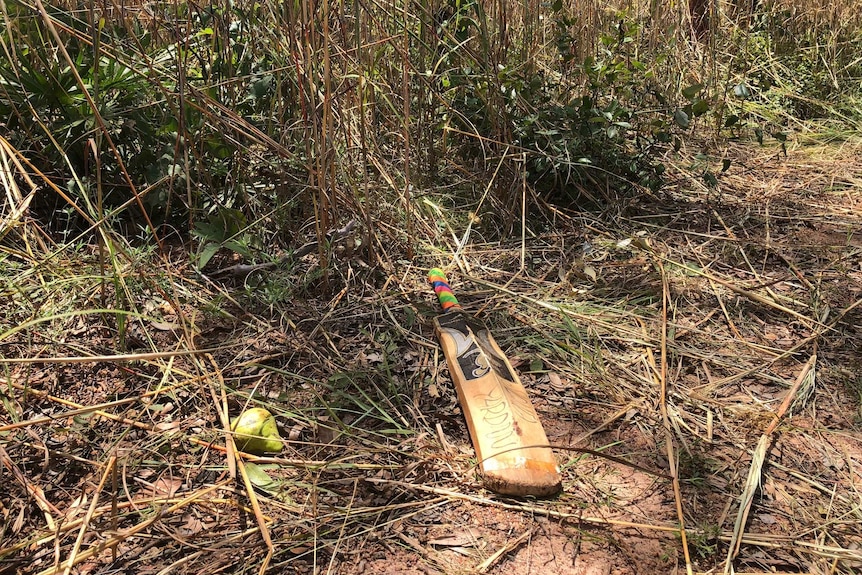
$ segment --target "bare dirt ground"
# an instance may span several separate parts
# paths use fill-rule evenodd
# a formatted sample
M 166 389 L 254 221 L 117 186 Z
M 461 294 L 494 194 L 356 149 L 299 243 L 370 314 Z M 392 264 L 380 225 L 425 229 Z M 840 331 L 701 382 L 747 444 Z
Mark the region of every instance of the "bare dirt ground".
M 716 191 L 681 179 L 670 199 L 636 201 L 623 211 L 595 216 L 571 214 L 527 240 L 525 267 L 519 274 L 520 240 L 501 245 L 472 242 L 452 280 L 468 310 L 482 313 L 529 388 L 564 472 L 564 494 L 549 500 L 512 500 L 483 491 L 462 418 L 429 319 L 437 312 L 423 274 L 446 256 L 425 256 L 390 273 L 369 267 L 348 253 L 337 255 L 327 284 L 313 273 L 314 255 L 281 280 L 288 302 L 271 282 L 252 287 L 270 300 L 253 299 L 241 281 L 232 286 L 196 275 L 178 252 L 165 272 L 143 264 L 126 275 L 139 312 L 129 317 L 126 357 L 118 358 L 116 315 L 75 311 L 102 308 L 99 282 L 83 272 L 96 258 L 85 251 L 41 266 L 37 282 L 25 269 L 8 269 L 3 279 L 0 392 L 0 572 L 33 574 L 71 573 L 258 573 L 266 564 L 270 573 L 406 574 L 457 573 L 617 575 L 725 571 L 727 558 L 737 573 L 855 573 L 862 568 L 862 410 L 862 188 L 861 145 L 792 149 L 787 156 L 741 146 L 727 151 L 736 160 Z M 220 411 L 234 415 L 247 403 L 263 404 L 276 415 L 286 447 L 277 457 L 236 460 L 226 453 Z M 753 496 L 743 529 L 733 530 L 753 465 Z M 613 460 L 579 452 L 578 447 L 607 453 Z M 445 246 L 445 234 L 427 241 Z M 250 498 L 243 475 L 255 486 Z

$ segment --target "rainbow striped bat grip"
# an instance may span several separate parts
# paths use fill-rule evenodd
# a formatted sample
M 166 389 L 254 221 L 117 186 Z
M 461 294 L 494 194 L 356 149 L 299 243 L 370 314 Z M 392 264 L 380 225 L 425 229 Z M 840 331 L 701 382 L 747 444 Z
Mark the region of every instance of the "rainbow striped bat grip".
M 428 280 L 432 285 L 444 312 L 447 312 L 461 309 L 461 307 L 452 291 L 444 272 L 438 268 L 434 268 L 429 271 Z

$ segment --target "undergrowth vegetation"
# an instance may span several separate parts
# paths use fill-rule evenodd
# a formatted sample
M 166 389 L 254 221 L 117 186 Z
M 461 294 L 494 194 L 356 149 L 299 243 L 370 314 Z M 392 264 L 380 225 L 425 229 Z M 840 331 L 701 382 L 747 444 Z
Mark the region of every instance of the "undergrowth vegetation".
M 545 533 L 559 538 L 555 557 L 538 557 L 515 575 L 606 541 L 616 567 L 637 573 L 644 555 L 633 532 L 658 534 L 651 572 L 726 566 L 850 573 L 862 562 L 854 433 L 862 412 L 862 374 L 845 359 L 859 340 L 859 134 L 862 130 L 862 5 L 783 0 L 565 2 L 560 0 L 286 1 L 0 0 L 0 479 L 11 486 L 0 494 L 0 568 L 46 574 L 121 570 L 374 573 L 365 546 L 421 561 L 431 572 L 485 572 Z M 468 289 L 464 307 L 487 316 L 546 419 L 565 477 L 566 492 L 558 500 L 517 502 L 480 497 L 468 435 L 429 323 L 438 312 L 422 279 L 426 268 L 450 263 Z M 242 457 L 232 451 L 230 417 L 251 406 L 268 408 L 277 418 L 286 450 L 277 457 Z M 751 440 L 775 432 L 781 464 L 771 458 L 761 498 L 774 507 L 733 529 L 747 466 L 762 456 Z M 438 525 L 492 523 L 504 517 L 486 548 L 473 535 L 431 534 Z M 551 518 L 514 539 L 508 521 L 521 516 Z M 775 409 L 796 377 L 800 400 Z M 457 548 L 456 561 L 436 550 Z
M 565 207 L 599 207 L 661 190 L 667 169 L 683 145 L 708 151 L 705 141 L 728 137 L 785 142 L 816 120 L 829 121 L 836 136 L 859 128 L 861 18 L 851 3 L 824 9 L 813 3 L 766 2 L 756 9 L 723 2 L 694 20 L 687 6 L 521 3 L 450 0 L 431 4 L 307 6 L 303 3 L 139 3 L 47 6 L 16 1 L 4 3 L 1 116 L 9 149 L 39 182 L 30 213 L 56 234 L 93 229 L 93 222 L 145 242 L 175 230 L 208 246 L 199 263 L 205 266 L 216 244 L 247 258 L 260 259 L 273 238 L 284 247 L 313 225 L 319 237 L 354 215 L 369 225 L 368 253 L 381 250 L 375 222 L 386 221 L 408 233 L 392 239 L 406 252 L 424 190 L 455 185 L 459 195 L 490 189 L 489 220 L 505 234 L 509 213 L 519 217 L 523 184 L 530 186 L 529 206 L 546 201 Z M 720 170 L 705 170 L 703 176 L 714 187 Z

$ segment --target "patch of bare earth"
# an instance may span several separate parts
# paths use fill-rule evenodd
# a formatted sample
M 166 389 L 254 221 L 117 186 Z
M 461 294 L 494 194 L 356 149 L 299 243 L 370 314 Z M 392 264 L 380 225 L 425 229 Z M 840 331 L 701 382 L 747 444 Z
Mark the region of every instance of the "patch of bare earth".
M 855 146 L 752 155 L 750 147 L 726 150 L 735 161 L 716 189 L 675 190 L 674 202 L 642 204 L 612 218 L 567 217 L 528 241 L 526 267 L 519 272 L 520 244 L 470 245 L 462 254 L 470 273 L 452 275 L 468 311 L 481 311 L 528 386 L 561 463 L 565 493 L 550 500 L 511 500 L 485 492 L 473 470 L 473 453 L 429 320 L 437 311 L 423 277 L 437 255 L 384 274 L 337 253 L 326 285 L 314 273 L 314 254 L 297 264 L 286 305 L 251 303 L 242 286 L 204 282 L 180 266 L 164 271 L 144 264 L 128 274 L 162 289 L 138 292 L 141 313 L 130 322 L 125 357 L 119 357 L 117 318 L 110 314 L 65 315 L 73 309 L 101 309 L 98 281 L 84 277 L 70 290 L 68 270 L 46 267 L 35 284 L 23 270 L 6 270 L 4 314 L 0 384 L 0 571 L 27 574 L 71 573 L 259 573 L 463 573 L 607 575 L 700 572 L 850 574 L 862 569 L 862 437 L 859 432 L 862 382 L 862 174 Z M 277 417 L 286 448 L 278 456 L 238 460 L 225 446 L 224 419 L 250 404 L 267 406 Z M 48 303 L 56 306 L 52 319 L 28 323 Z

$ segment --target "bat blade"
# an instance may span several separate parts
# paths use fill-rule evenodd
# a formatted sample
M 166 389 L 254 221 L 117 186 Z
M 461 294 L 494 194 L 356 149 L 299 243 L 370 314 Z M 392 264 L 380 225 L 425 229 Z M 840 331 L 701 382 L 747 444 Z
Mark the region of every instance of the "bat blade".
M 450 311 L 434 319 L 436 332 L 444 352 L 479 462 L 479 467 L 486 488 L 501 494 L 520 496 L 551 496 L 561 492 L 562 486 L 558 466 L 539 417 L 516 372 L 484 324 L 469 317 L 461 311 L 442 273 L 435 269 L 429 276 L 443 304 Z

